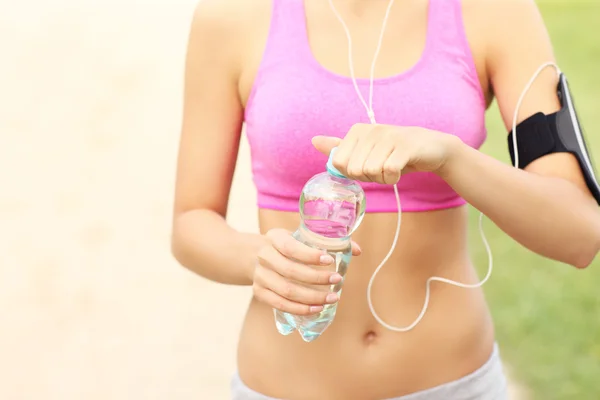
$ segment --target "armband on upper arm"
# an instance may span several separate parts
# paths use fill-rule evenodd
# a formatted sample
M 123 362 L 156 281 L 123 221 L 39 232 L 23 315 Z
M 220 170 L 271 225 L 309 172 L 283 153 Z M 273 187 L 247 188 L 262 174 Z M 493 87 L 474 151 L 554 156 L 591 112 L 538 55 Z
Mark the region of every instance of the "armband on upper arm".
M 517 141 L 518 168 L 524 168 L 535 160 L 548 154 L 566 152 L 573 154 L 576 158 L 581 169 L 587 185 L 595 199 L 600 205 L 600 186 L 597 180 L 593 161 L 587 147 L 582 129 L 580 125 L 566 77 L 561 72 L 557 91 L 561 104 L 561 108 L 558 112 L 547 115 L 540 112 L 533 115 L 517 125 Z M 513 146 L 513 132 L 511 131 L 508 138 L 508 146 L 513 165 L 515 165 L 515 150 Z

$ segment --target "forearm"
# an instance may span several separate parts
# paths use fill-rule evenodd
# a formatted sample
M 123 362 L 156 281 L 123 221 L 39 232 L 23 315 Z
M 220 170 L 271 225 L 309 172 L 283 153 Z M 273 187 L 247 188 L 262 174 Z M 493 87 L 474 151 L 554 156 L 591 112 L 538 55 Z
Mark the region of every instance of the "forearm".
M 192 210 L 179 215 L 174 222 L 172 242 L 172 253 L 179 263 L 193 272 L 211 280 L 221 283 L 237 285 L 251 285 L 253 272 L 256 263 L 258 250 L 265 241 L 262 235 L 255 234 L 241 233 L 228 226 L 224 218 L 215 212 L 207 210 Z
M 600 234 L 600 214 L 596 205 L 574 184 L 565 179 L 541 176 L 509 166 L 461 143 L 456 145 L 452 161 L 448 162 L 441 175 L 449 185 L 472 205 L 486 215 L 507 234 L 527 248 L 543 256 L 582 268 L 590 264 L 599 250 Z

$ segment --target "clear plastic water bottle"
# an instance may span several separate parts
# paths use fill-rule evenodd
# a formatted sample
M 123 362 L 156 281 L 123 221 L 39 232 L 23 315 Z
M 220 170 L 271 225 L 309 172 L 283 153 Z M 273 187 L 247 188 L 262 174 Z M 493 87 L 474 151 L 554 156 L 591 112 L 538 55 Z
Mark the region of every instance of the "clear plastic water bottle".
M 364 191 L 357 181 L 346 178 L 331 164 L 335 149 L 331 153 L 326 166 L 326 172 L 315 175 L 305 184 L 301 194 L 299 206 L 301 221 L 299 228 L 292 234 L 294 238 L 311 247 L 320 249 L 325 251 L 335 259 L 334 263 L 330 266 L 321 268 L 334 270 L 344 278 L 346 274 L 351 258 L 351 235 L 359 225 L 363 218 L 366 204 Z M 297 316 L 274 309 L 277 330 L 284 335 L 288 335 L 297 330 L 305 342 L 314 341 L 329 327 L 335 316 L 338 303 L 325 305 L 320 313 L 307 316 Z M 340 297 L 344 280 L 339 283 L 330 285 L 317 285 L 311 286 L 317 290 L 337 293 Z

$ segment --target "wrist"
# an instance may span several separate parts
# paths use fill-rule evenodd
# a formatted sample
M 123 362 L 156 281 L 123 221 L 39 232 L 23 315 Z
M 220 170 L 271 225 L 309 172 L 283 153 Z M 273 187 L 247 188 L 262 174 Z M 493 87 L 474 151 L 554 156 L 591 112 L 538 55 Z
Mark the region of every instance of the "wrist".
M 445 154 L 444 161 L 436 172 L 437 175 L 444 179 L 448 178 L 457 163 L 459 163 L 462 158 L 463 153 L 465 148 L 465 144 L 461 139 L 454 135 L 449 134 L 445 134 L 442 138 L 444 142 Z
M 249 285 L 253 284 L 254 277 L 254 273 L 258 260 L 258 254 L 261 248 L 267 244 L 267 239 L 263 235 L 257 234 L 242 234 L 245 236 L 246 248 L 246 252 L 249 256 L 247 261 L 244 266 L 244 278 L 248 281 Z

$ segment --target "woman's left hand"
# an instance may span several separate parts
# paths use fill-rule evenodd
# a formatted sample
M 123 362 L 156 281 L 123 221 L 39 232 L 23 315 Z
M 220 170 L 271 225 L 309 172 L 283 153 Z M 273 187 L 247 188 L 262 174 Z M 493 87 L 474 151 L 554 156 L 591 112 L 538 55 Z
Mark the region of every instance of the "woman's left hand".
M 441 174 L 458 144 L 462 142 L 456 136 L 426 129 L 417 127 L 401 127 L 385 125 L 355 124 L 343 139 L 327 136 L 315 136 L 312 141 L 315 148 L 327 156 L 335 146 L 337 149 L 333 159 L 333 165 L 343 174 L 352 179 L 383 184 L 396 184 L 402 174 L 419 171 Z

